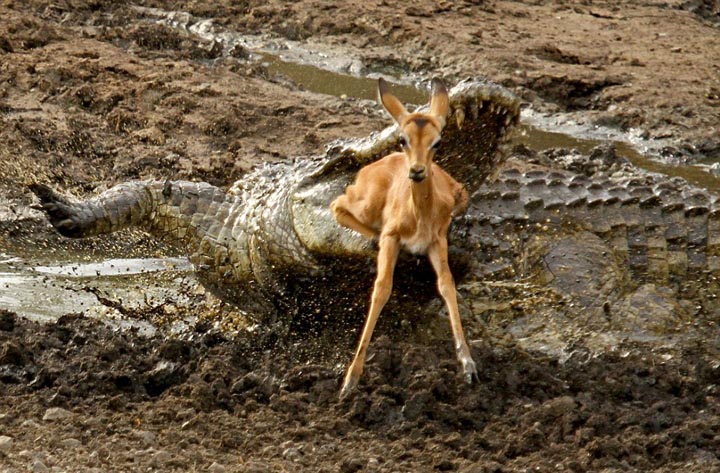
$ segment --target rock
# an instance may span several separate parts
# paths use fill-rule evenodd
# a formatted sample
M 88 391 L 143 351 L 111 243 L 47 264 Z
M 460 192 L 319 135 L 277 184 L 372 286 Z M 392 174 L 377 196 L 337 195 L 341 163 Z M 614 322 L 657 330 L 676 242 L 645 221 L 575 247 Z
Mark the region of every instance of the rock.
M 50 471 L 48 467 L 41 461 L 38 459 L 34 459 L 31 463 L 30 471 L 34 473 L 41 473 Z
M 157 363 L 147 374 L 147 380 L 145 383 L 145 388 L 150 396 L 158 396 L 164 392 L 167 389 L 183 381 L 183 376 L 178 364 L 164 360 Z
M 210 465 L 210 466 L 207 471 L 210 473 L 224 473 L 226 472 L 226 468 L 222 465 L 216 462 L 215 462 Z
M 302 454 L 299 449 L 298 449 L 294 447 L 290 447 L 285 449 L 282 453 L 283 458 L 287 460 L 292 461 L 294 462 L 299 460 L 302 456 Z
M 73 438 L 66 438 L 68 439 L 63 439 L 60 443 L 63 448 L 66 449 L 74 449 L 79 447 L 83 444 L 80 440 Z
M 26 419 L 28 420 L 23 421 L 21 425 L 24 429 L 39 429 L 41 428 L 40 424 L 35 421 L 31 419 Z
M 152 455 L 151 464 L 156 467 L 161 467 L 165 465 L 172 460 L 172 454 L 167 451 L 163 450 L 158 450 Z
M 141 441 L 145 446 L 149 446 L 153 444 L 156 439 L 156 435 L 152 432 L 141 430 L 133 431 L 133 436 L 137 439 Z
M 156 145 L 161 145 L 165 144 L 166 140 L 165 134 L 157 127 L 154 126 L 146 129 L 139 130 L 133 133 L 133 136 L 139 141 L 145 143 Z
M 65 409 L 57 407 L 49 408 L 44 415 L 43 418 L 44 421 L 61 421 L 67 419 L 72 416 L 71 412 Z
M 13 440 L 11 437 L 3 435 L 4 436 L 0 436 L 0 453 L 8 454 L 11 449 L 12 449 L 13 445 Z

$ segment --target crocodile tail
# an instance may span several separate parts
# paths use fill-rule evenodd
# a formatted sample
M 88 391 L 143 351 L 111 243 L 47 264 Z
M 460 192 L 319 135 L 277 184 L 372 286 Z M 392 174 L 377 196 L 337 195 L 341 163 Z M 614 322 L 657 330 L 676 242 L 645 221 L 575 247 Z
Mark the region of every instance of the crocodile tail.
M 45 211 L 54 228 L 64 236 L 72 238 L 80 238 L 109 233 L 141 223 L 153 208 L 152 195 L 148 191 L 146 183 L 138 182 L 132 182 L 113 187 L 95 198 L 77 203 L 57 193 L 45 184 L 34 183 L 29 186 L 30 190 L 40 199 L 40 204 L 33 207 Z
M 80 201 L 73 201 L 57 193 L 45 184 L 31 184 L 30 189 L 40 198 L 40 204 L 34 207 L 46 212 L 52 225 L 64 236 L 72 238 L 81 238 L 110 233 L 131 227 L 144 229 L 168 244 L 181 245 L 205 238 L 217 239 L 225 226 L 217 224 L 226 220 L 230 208 L 225 191 L 209 184 L 183 181 L 134 181 L 115 186 L 91 199 Z

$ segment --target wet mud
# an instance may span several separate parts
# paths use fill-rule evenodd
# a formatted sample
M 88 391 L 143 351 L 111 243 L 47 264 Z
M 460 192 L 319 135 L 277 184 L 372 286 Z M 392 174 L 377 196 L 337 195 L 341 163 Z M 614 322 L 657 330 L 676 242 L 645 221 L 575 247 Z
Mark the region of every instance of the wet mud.
M 231 338 L 199 326 L 185 338 L 147 337 L 116 330 L 80 315 L 67 315 L 51 325 L 39 325 L 5 312 L 0 320 L 0 379 L 4 387 L 0 424 L 5 432 L 12 432 L 14 446 L 3 453 L 3 462 L 10 471 L 23 471 L 35 461 L 62 471 L 193 471 L 280 471 L 299 468 L 311 471 L 663 471 L 715 471 L 719 465 L 715 454 L 720 447 L 720 410 L 717 362 L 705 361 L 702 347 L 688 347 L 682 356 L 657 359 L 636 349 L 594 356 L 578 351 L 562 361 L 526 352 L 513 345 L 473 344 L 473 354 L 480 367 L 479 383 L 469 387 L 460 381 L 449 342 L 425 344 L 380 336 L 375 340 L 361 391 L 351 399 L 338 403 L 337 394 L 342 367 L 295 358 L 293 347 L 270 336 Z
M 162 273 L 166 285 L 177 284 L 188 298 L 133 305 L 105 286 L 82 279 L 95 304 L 115 311 L 110 319 L 79 305 L 48 324 L 35 322 L 12 310 L 0 309 L 0 471 L 212 471 L 461 471 L 468 472 L 583 471 L 720 471 L 720 339 L 710 326 L 692 335 L 653 344 L 624 340 L 603 351 L 589 351 L 581 341 L 558 355 L 535 351 L 499 328 L 469 330 L 473 356 L 480 369 L 478 382 L 469 386 L 461 381 L 446 320 L 438 317 L 388 314 L 378 328 L 358 393 L 341 403 L 337 397 L 342 373 L 353 352 L 364 309 L 351 321 L 328 321 L 316 326 L 250 326 L 249 330 L 230 331 L 220 320 L 250 321 L 202 291 L 193 279 Z M 365 135 L 389 121 L 367 97 L 316 94 L 280 64 L 256 56 L 246 44 L 230 49 L 185 30 L 160 23 L 133 4 L 103 0 L 33 1 L 0 4 L 0 261 L 19 259 L 49 266 L 123 258 L 169 258 L 179 254 L 135 232 L 75 242 L 58 237 L 33 205 L 27 184 L 40 181 L 82 197 L 123 181 L 147 178 L 200 180 L 227 187 L 257 164 L 313 154 L 332 139 Z M 561 117 L 560 125 L 604 126 L 642 138 L 664 140 L 660 155 L 671 164 L 701 161 L 709 165 L 718 158 L 720 18 L 714 2 L 430 2 L 411 5 L 394 1 L 321 3 L 272 1 L 143 2 L 143 8 L 181 11 L 279 46 L 295 40 L 316 51 L 338 51 L 352 59 L 346 72 L 363 75 L 384 73 L 412 81 L 438 74 L 451 79 L 483 74 L 515 90 L 537 114 Z M 158 284 L 153 275 L 140 275 L 126 291 L 141 294 Z M 147 331 L 117 320 L 150 322 L 160 330 Z M 502 309 L 520 319 L 529 302 Z M 526 297 L 519 285 L 513 299 Z M 490 326 L 492 309 L 482 313 Z M 40 309 L 54 302 L 35 300 Z

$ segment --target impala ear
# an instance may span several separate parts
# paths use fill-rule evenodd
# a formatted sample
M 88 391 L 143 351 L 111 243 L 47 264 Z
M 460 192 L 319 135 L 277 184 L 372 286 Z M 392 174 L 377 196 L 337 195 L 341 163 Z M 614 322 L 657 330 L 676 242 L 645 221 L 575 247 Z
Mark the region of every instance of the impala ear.
M 385 109 L 399 125 L 408 114 L 408 112 L 399 100 L 389 91 L 389 87 L 387 83 L 383 78 L 379 78 L 378 83 L 378 94 L 379 100 Z
M 434 78 L 431 83 L 431 91 L 430 114 L 434 115 L 440 122 L 442 128 L 446 123 L 446 119 L 449 109 L 449 99 L 447 90 L 442 80 L 438 78 Z

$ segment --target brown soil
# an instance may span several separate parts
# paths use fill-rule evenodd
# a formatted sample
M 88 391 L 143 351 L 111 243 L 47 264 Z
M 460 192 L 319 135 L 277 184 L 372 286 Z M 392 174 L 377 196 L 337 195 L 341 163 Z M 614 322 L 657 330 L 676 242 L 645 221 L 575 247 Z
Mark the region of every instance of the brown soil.
M 685 343 L 676 356 L 658 357 L 640 344 L 594 357 L 580 349 L 562 360 L 525 352 L 510 340 L 490 339 L 474 345 L 473 354 L 480 367 L 480 381 L 470 387 L 461 383 L 449 340 L 416 340 L 402 332 L 377 335 L 359 393 L 348 401 L 337 402 L 339 379 L 353 347 L 332 347 L 347 356 L 314 356 L 268 329 L 230 338 L 200 324 L 182 339 L 120 331 L 79 314 L 43 326 L 3 311 L 0 318 L 0 465 L 2 471 L 554 471 L 720 471 L 720 366 L 707 360 L 708 346 L 718 350 L 717 339 Z M 311 154 L 332 139 L 365 134 L 386 124 L 388 120 L 363 102 L 312 94 L 238 53 L 223 57 L 214 45 L 174 29 L 140 21 L 138 12 L 125 3 L 107 0 L 5 1 L 0 11 L 0 239 L 10 239 L 31 228 L 42 238 L 47 228 L 27 205 L 33 201 L 25 186 L 32 181 L 46 182 L 65 191 L 86 195 L 125 180 L 145 177 L 194 179 L 227 186 L 257 163 Z M 408 3 L 393 0 L 332 2 L 302 1 L 155 1 L 143 5 L 189 12 L 243 33 L 271 33 L 291 40 L 307 40 L 356 52 L 368 69 L 453 77 L 483 74 L 512 88 L 538 109 L 583 123 L 639 129 L 644 136 L 668 139 L 668 156 L 718 158 L 720 147 L 720 6 L 714 1 L 614 2 L 461 1 Z

